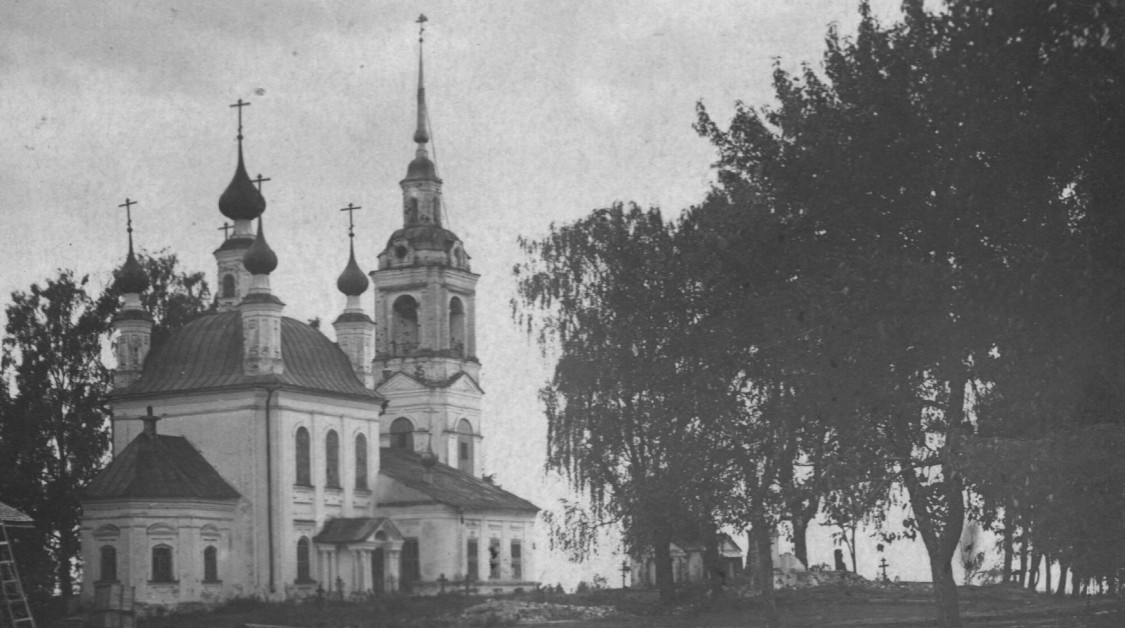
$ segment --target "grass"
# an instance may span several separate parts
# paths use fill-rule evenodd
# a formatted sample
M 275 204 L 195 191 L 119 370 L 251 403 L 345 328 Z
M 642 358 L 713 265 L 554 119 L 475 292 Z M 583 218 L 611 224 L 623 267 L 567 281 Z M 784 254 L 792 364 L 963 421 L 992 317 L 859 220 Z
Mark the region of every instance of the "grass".
M 459 623 L 458 616 L 469 607 L 482 603 L 486 598 L 450 595 L 435 597 L 389 596 L 366 602 L 276 603 L 239 599 L 209 613 L 164 615 L 139 622 L 140 628 L 186 628 L 190 627 L 241 628 L 249 623 L 304 628 L 408 628 L 512 625 L 493 615 L 476 616 L 471 624 Z M 569 628 L 716 628 L 728 626 L 763 626 L 763 607 L 757 599 L 726 596 L 711 599 L 703 586 L 679 590 L 675 606 L 661 606 L 654 591 L 595 590 L 579 594 L 549 594 L 531 593 L 500 598 L 578 606 L 608 606 L 618 610 L 614 617 L 561 623 Z M 929 592 L 921 588 L 877 588 L 853 585 L 832 585 L 808 589 L 778 592 L 777 599 L 786 628 L 879 626 L 883 628 L 919 628 L 933 625 L 934 610 Z M 1100 628 L 1125 625 L 1125 613 L 1118 602 L 1103 599 L 1091 601 L 1056 598 L 1011 586 L 961 587 L 961 609 L 966 626 L 1028 627 L 1039 626 L 1087 626 Z

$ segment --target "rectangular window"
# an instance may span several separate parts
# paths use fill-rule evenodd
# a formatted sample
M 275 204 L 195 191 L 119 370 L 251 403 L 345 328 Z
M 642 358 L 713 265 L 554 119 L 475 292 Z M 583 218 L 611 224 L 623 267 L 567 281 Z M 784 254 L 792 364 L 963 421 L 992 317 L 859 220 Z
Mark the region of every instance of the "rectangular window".
M 159 545 L 152 548 L 152 576 L 151 580 L 154 582 L 174 582 L 173 574 L 172 553 L 172 547 L 165 545 Z
M 489 542 L 489 579 L 500 579 L 500 554 L 501 546 L 499 538 L 491 538 Z
M 416 538 L 405 538 L 401 554 L 401 580 L 403 585 L 406 586 L 421 579 L 420 566 L 420 553 L 419 540 Z
M 518 581 L 522 580 L 522 548 L 520 539 L 511 539 L 510 552 L 512 579 Z
M 475 581 L 479 579 L 479 541 L 475 538 L 469 538 L 467 544 L 467 576 L 471 581 Z

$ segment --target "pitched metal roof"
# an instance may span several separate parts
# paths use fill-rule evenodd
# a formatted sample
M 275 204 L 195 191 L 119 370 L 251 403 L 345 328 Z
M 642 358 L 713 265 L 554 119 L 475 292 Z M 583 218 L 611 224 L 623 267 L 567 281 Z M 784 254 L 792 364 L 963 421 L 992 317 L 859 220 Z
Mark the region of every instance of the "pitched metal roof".
M 112 460 L 83 491 L 83 500 L 136 499 L 205 499 L 228 500 L 239 499 L 239 493 L 227 483 L 185 437 L 141 433 Z
M 146 358 L 142 375 L 130 386 L 118 392 L 115 397 L 270 384 L 306 390 L 369 398 L 381 401 L 382 397 L 366 387 L 357 377 L 345 353 L 319 331 L 304 323 L 290 318 L 281 318 L 281 338 L 284 372 L 279 375 L 248 376 L 243 373 L 242 319 L 238 310 L 206 315 L 186 325 Z
M 6 525 L 19 527 L 30 524 L 34 521 L 30 517 L 17 509 L 0 501 L 0 522 Z
M 321 531 L 314 538 L 314 543 L 337 544 L 361 542 L 365 541 L 381 528 L 388 533 L 390 540 L 402 540 L 402 535 L 390 519 L 385 517 L 372 518 L 368 517 L 361 517 L 357 518 L 336 518 L 328 520 Z
M 400 449 L 382 448 L 381 452 L 380 473 L 412 489 L 427 495 L 435 502 L 467 510 L 500 510 L 538 512 L 539 508 L 530 502 L 498 487 L 440 462 L 431 467 L 432 477 L 429 482 L 423 479 L 424 468 L 420 454 Z M 379 506 L 395 506 L 396 502 L 380 502 Z

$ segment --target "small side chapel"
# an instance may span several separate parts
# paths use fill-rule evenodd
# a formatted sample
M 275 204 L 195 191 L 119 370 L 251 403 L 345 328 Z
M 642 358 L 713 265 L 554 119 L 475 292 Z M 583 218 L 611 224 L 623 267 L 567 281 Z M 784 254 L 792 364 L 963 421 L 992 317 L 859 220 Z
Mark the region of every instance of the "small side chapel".
M 325 593 L 348 597 L 399 591 L 427 594 L 454 587 L 488 593 L 535 587 L 533 528 L 539 508 L 481 478 L 484 432 L 475 331 L 475 275 L 461 240 L 443 225 L 442 181 L 429 154 L 430 128 L 426 107 L 420 38 L 417 101 L 416 153 L 400 183 L 404 198 L 403 223 L 378 256 L 378 269 L 365 275 L 356 261 L 354 242 L 337 285 L 346 302 L 334 324 L 335 344 L 317 329 L 284 315 L 285 303 L 269 286 L 279 259 L 266 240 L 263 219 L 267 203 L 245 169 L 240 100 L 237 163 L 233 179 L 218 200 L 220 212 L 235 224 L 214 252 L 217 268 L 217 310 L 191 322 L 150 352 L 153 320 L 140 301 L 150 282 L 134 256 L 130 217 L 128 254 L 114 281 L 125 297 L 115 318 L 117 366 L 111 403 L 114 420 L 113 459 L 84 491 L 81 537 L 85 568 L 82 596 L 92 601 L 99 586 L 120 585 L 133 588 L 140 608 L 207 605 L 243 595 L 282 600 Z M 373 285 L 373 308 L 365 309 L 362 300 Z

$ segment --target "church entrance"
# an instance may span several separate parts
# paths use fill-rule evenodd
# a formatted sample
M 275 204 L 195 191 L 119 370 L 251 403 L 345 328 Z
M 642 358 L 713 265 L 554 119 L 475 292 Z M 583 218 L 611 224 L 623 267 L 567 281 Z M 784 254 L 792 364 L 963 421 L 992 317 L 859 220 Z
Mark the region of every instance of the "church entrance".
M 372 572 L 372 590 L 377 594 L 385 592 L 384 568 L 385 558 L 385 552 L 383 548 L 376 548 L 372 554 L 371 566 Z

